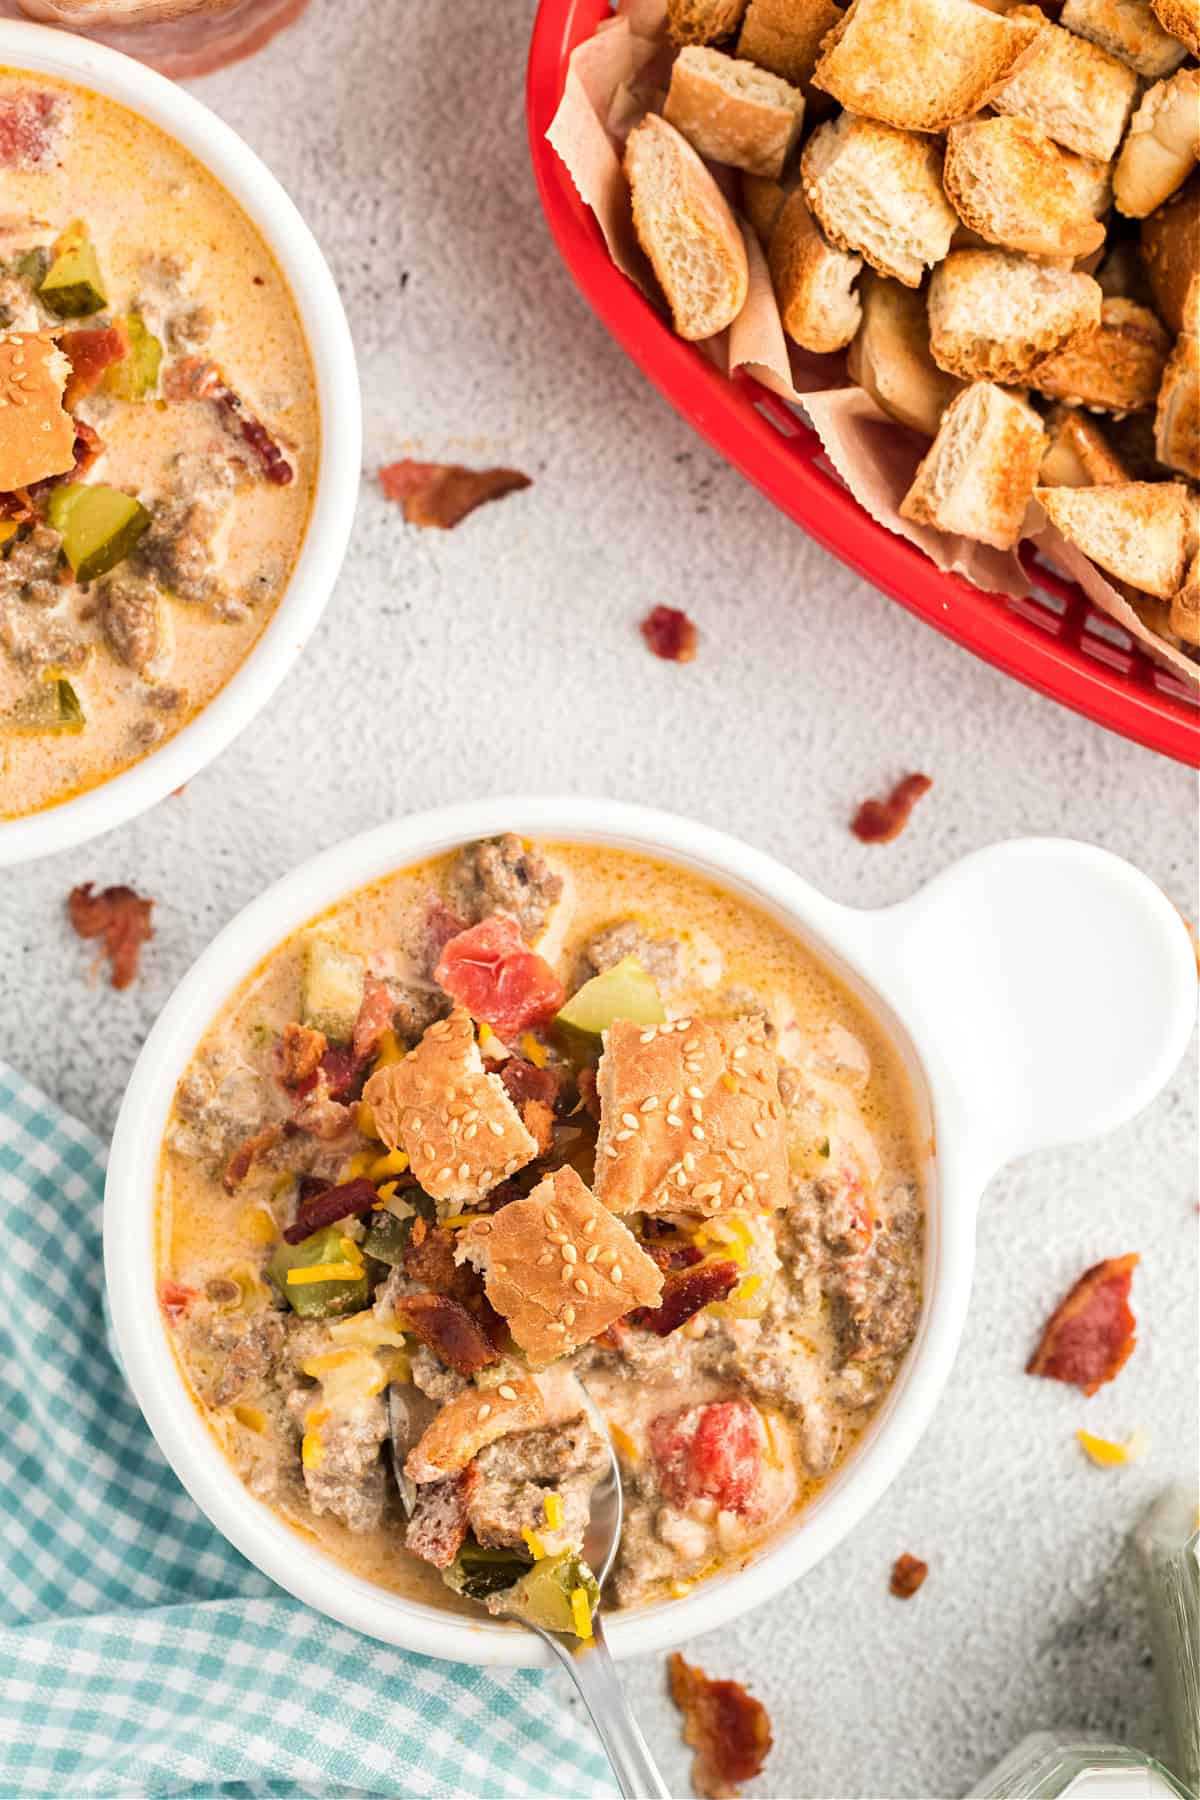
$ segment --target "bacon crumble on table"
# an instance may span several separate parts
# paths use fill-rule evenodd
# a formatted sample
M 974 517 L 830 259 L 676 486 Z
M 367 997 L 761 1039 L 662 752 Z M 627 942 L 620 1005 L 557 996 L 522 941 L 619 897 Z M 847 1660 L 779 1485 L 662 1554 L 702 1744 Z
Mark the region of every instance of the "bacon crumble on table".
M 710 1678 L 700 1667 L 688 1664 L 677 1651 L 668 1658 L 671 1697 L 683 1716 L 683 1739 L 695 1752 L 692 1780 L 695 1791 L 707 1800 L 734 1800 L 740 1784 L 760 1774 L 772 1745 L 771 1723 L 765 1707 L 736 1680 Z
M 639 628 L 646 643 L 653 654 L 661 659 L 682 663 L 689 662 L 695 658 L 699 637 L 698 629 L 686 613 L 681 610 L 658 604 L 641 620 Z
M 406 523 L 421 527 L 452 529 L 479 506 L 533 485 L 530 476 L 508 468 L 471 469 L 461 466 L 401 459 L 380 469 L 379 480 L 386 499 L 402 504 Z
M 140 896 L 130 887 L 123 885 L 111 886 L 97 892 L 89 881 L 72 889 L 67 902 L 70 921 L 78 936 L 83 940 L 102 939 L 102 955 L 109 959 L 111 985 L 116 989 L 128 988 L 138 976 L 141 946 L 153 936 L 151 913 L 154 902 Z
M 889 1587 L 892 1595 L 901 1599 L 911 1599 L 923 1584 L 928 1573 L 928 1563 L 907 1553 L 903 1553 L 896 1559 L 891 1572 Z
M 1133 1272 L 1140 1259 L 1136 1252 L 1096 1263 L 1080 1277 L 1046 1323 L 1040 1342 L 1026 1366 L 1026 1372 L 1076 1385 L 1089 1397 L 1116 1376 L 1132 1353 L 1136 1342 L 1136 1320 L 1128 1304 Z
M 885 799 L 868 798 L 860 804 L 851 823 L 851 831 L 862 843 L 882 843 L 894 840 L 904 829 L 918 800 L 932 788 L 932 778 L 920 773 L 910 773 L 900 780 Z

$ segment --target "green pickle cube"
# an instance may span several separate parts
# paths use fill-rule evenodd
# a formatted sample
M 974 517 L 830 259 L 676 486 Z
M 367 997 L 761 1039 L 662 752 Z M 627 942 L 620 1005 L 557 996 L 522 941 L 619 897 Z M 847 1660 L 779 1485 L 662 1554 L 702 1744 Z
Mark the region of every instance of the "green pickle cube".
M 77 695 L 70 682 L 60 677 L 42 683 L 23 696 L 11 709 L 0 715 L 0 728 L 9 733 L 26 735 L 49 734 L 77 734 L 83 730 L 86 722 L 84 711 Z
M 109 572 L 129 555 L 152 520 L 149 511 L 134 497 L 110 486 L 71 482 L 52 490 L 46 511 L 50 524 L 61 534 L 65 556 L 78 582 L 87 583 Z
M 37 289 L 38 296 L 47 310 L 62 318 L 82 317 L 101 311 L 107 304 L 107 296 L 95 248 L 82 220 L 75 220 L 60 236 L 54 245 L 50 267 Z
M 598 1583 L 587 1564 L 573 1551 L 565 1551 L 557 1556 L 545 1558 L 535 1563 L 515 1585 L 508 1597 L 509 1609 L 546 1630 L 575 1634 L 577 1625 L 571 1595 L 581 1588 L 586 1595 L 589 1617 L 599 1599 Z
M 369 1302 L 369 1285 L 366 1273 L 355 1279 L 333 1279 L 304 1283 L 288 1283 L 289 1270 L 344 1263 L 347 1259 L 341 1243 L 346 1229 L 337 1223 L 314 1233 L 296 1245 L 280 1243 L 268 1265 L 268 1272 L 295 1313 L 304 1318 L 324 1319 L 364 1310 Z
M 657 988 L 636 957 L 630 955 L 584 983 L 557 1014 L 556 1023 L 570 1037 L 596 1039 L 618 1019 L 645 1025 L 660 1024 L 666 1020 L 666 1012 Z
M 163 353 L 163 346 L 160 340 L 148 330 L 140 314 L 130 312 L 122 320 L 129 346 L 126 356 L 106 369 L 103 381 L 105 390 L 122 399 L 129 401 L 143 400 L 156 390 Z

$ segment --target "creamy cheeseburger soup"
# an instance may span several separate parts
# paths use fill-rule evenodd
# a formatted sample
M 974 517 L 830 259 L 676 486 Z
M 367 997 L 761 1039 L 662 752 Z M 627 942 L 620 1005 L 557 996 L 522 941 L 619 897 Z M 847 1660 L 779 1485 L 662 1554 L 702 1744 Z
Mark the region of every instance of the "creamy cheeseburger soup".
M 317 467 L 319 423 L 312 368 L 293 299 L 263 239 L 231 197 L 191 155 L 149 123 L 110 100 L 45 77 L 0 71 L 0 819 L 26 815 L 103 782 L 179 729 L 216 695 L 258 639 L 283 592 L 304 538 Z
M 923 1213 L 917 1124 L 904 1070 L 878 1026 L 808 949 L 760 910 L 696 876 L 639 854 L 502 837 L 403 871 L 354 894 L 281 945 L 241 987 L 210 1028 L 179 1085 L 160 1165 L 160 1303 L 194 1400 L 251 1492 L 356 1572 L 399 1592 L 433 1598 L 450 1590 L 587 1634 L 594 1583 L 579 1554 L 592 1485 L 607 1465 L 574 1378 L 581 1375 L 611 1427 L 625 1487 L 626 1525 L 614 1582 L 621 1605 L 668 1598 L 747 1556 L 795 1517 L 846 1456 L 896 1375 L 921 1309 Z

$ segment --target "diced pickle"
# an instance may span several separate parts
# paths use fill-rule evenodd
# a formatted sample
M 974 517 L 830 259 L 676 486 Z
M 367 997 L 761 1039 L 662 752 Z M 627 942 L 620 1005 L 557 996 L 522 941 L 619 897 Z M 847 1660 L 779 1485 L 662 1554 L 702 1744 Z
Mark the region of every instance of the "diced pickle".
M 146 398 L 156 390 L 163 349 L 161 341 L 148 330 L 140 314 L 132 313 L 124 316 L 122 321 L 130 347 L 125 357 L 110 366 L 104 377 L 103 386 L 107 391 L 124 400 L 135 401 Z
M 51 264 L 52 256 L 48 247 L 36 247 L 15 256 L 8 266 L 8 272 L 36 288 L 45 277 Z
M 78 581 L 85 584 L 106 574 L 127 557 L 151 522 L 151 515 L 134 496 L 106 485 L 72 482 L 52 490 L 46 511 L 50 523 L 61 535 L 63 551 Z
M 301 1005 L 303 1022 L 312 1028 L 321 1031 L 331 1043 L 346 1043 L 350 1041 L 362 1001 L 366 968 L 362 957 L 315 935 L 305 943 L 303 960 Z
M 100 311 L 107 305 L 107 297 L 95 248 L 82 221 L 76 219 L 61 235 L 53 247 L 51 265 L 37 289 L 38 296 L 47 310 L 59 317 L 83 317 Z
M 571 1595 L 580 1589 L 585 1593 L 588 1617 L 599 1599 L 598 1583 L 587 1565 L 574 1550 L 536 1562 L 514 1586 L 507 1598 L 508 1608 L 546 1630 L 575 1633 L 578 1623 Z
M 481 1547 L 473 1536 L 468 1536 L 450 1566 L 443 1571 L 443 1580 L 454 1591 L 472 1599 L 481 1600 L 510 1588 L 530 1569 L 528 1561 L 510 1549 L 497 1546 Z
M 335 1224 L 314 1233 L 294 1246 L 281 1241 L 268 1265 L 268 1272 L 295 1313 L 304 1318 L 324 1319 L 361 1311 L 369 1302 L 369 1285 L 366 1273 L 355 1279 L 336 1279 L 299 1283 L 288 1282 L 288 1271 L 344 1264 L 347 1256 L 343 1246 L 344 1228 Z
M 0 729 L 8 733 L 33 735 L 40 734 L 76 734 L 82 731 L 86 722 L 83 708 L 71 683 L 62 677 L 39 684 L 25 695 L 8 711 L 0 715 Z
M 413 1223 L 413 1217 L 401 1218 L 386 1210 L 380 1210 L 371 1214 L 368 1230 L 361 1246 L 365 1254 L 393 1267 L 402 1264 Z
M 630 955 L 585 982 L 571 997 L 557 1015 L 557 1023 L 565 1032 L 596 1039 L 618 1019 L 646 1025 L 665 1022 L 666 1014 L 658 989 L 637 958 Z

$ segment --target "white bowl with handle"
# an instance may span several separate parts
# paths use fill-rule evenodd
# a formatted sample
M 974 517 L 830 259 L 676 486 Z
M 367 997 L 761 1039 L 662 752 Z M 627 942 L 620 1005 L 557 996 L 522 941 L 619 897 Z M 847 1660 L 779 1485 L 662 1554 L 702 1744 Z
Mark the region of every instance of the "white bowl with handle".
M 205 951 L 171 997 L 135 1065 L 117 1124 L 108 1170 L 105 1210 L 106 1277 L 117 1342 L 130 1383 L 160 1446 L 193 1498 L 239 1550 L 280 1585 L 327 1615 L 387 1642 L 440 1657 L 487 1665 L 533 1665 L 547 1658 L 534 1634 L 486 1618 L 470 1619 L 394 1595 L 349 1573 L 250 1495 L 220 1451 L 184 1385 L 157 1302 L 154 1223 L 157 1159 L 176 1084 L 217 1009 L 277 944 L 355 888 L 472 840 L 505 832 L 640 851 L 699 874 L 767 909 L 831 966 L 882 1024 L 906 1064 L 927 1135 L 925 1299 L 917 1335 L 892 1388 L 859 1444 L 803 1513 L 744 1567 L 703 1582 L 685 1599 L 615 1614 L 606 1630 L 614 1656 L 628 1656 L 675 1646 L 771 1598 L 831 1550 L 881 1497 L 924 1431 L 951 1369 L 970 1298 L 977 1208 L 992 1175 L 1017 1155 L 1111 1131 L 1146 1106 L 1169 1079 L 1189 1042 L 1197 1007 L 1196 965 L 1188 931 L 1174 907 L 1143 874 L 1107 851 L 1062 839 L 1019 839 L 968 855 L 899 906 L 863 912 L 829 900 L 779 862 L 722 833 L 662 812 L 597 799 L 516 797 L 462 805 L 394 821 L 319 855 L 280 881 L 241 912 Z
M 263 708 L 287 674 L 317 624 L 338 577 L 352 525 L 360 480 L 362 435 L 360 393 L 351 334 L 337 289 L 314 237 L 278 181 L 239 136 L 196 98 L 144 65 L 101 44 L 44 25 L 0 19 L 0 68 L 57 77 L 114 100 L 152 123 L 194 156 L 222 185 L 256 227 L 278 263 L 294 299 L 314 371 L 320 420 L 320 446 L 311 512 L 301 551 L 275 612 L 240 667 L 198 715 L 162 745 L 97 787 L 34 813 L 0 821 L 0 869 L 76 845 L 109 830 L 157 804 L 217 757 Z

